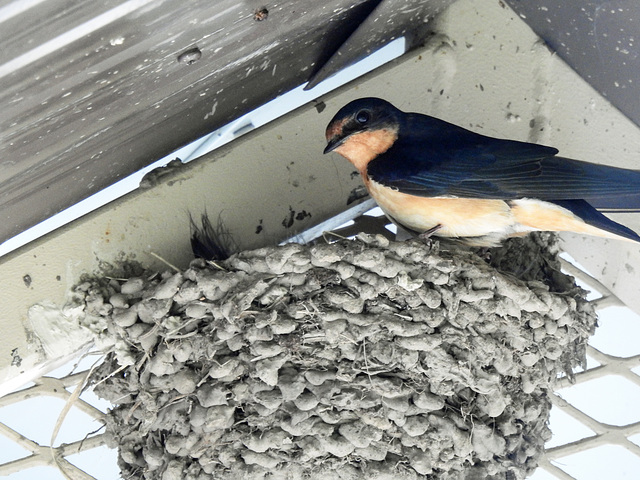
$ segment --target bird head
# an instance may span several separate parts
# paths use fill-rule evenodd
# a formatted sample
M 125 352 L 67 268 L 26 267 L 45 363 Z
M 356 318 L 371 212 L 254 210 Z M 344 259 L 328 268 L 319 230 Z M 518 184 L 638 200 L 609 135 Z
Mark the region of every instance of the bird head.
M 370 161 L 390 148 L 398 137 L 399 124 L 402 112 L 385 100 L 371 97 L 354 100 L 339 110 L 330 122 L 326 130 L 327 147 L 323 150 L 325 154 L 335 150 L 354 164 L 359 171 L 363 172 Z

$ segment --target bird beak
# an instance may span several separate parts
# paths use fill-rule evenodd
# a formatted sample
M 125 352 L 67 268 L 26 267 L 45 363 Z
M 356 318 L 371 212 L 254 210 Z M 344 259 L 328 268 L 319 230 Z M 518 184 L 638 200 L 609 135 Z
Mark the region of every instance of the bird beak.
M 334 150 L 340 146 L 345 141 L 347 137 L 340 137 L 336 136 L 329 140 L 328 143 L 323 152 L 323 154 L 326 154 Z

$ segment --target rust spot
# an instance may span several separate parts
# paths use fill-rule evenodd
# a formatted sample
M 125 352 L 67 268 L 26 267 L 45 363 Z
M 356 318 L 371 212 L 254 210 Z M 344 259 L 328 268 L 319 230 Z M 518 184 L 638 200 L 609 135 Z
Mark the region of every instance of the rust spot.
M 269 14 L 269 10 L 265 7 L 261 7 L 263 8 L 256 9 L 254 13 L 253 18 L 255 21 L 262 21 L 267 19 Z

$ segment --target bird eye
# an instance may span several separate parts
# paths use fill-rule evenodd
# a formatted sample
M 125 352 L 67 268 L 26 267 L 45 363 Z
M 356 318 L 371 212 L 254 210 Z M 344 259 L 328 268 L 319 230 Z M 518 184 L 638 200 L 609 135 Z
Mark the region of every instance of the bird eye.
M 370 114 L 367 110 L 362 110 L 358 112 L 357 113 L 355 117 L 355 118 L 358 123 L 362 125 L 366 124 L 370 119 Z

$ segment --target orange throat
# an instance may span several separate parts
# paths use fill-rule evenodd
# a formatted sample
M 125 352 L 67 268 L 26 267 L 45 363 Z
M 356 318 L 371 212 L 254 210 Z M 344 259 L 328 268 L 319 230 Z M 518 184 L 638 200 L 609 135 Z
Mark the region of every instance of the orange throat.
M 363 177 L 366 178 L 366 170 L 368 163 L 379 155 L 387 151 L 397 139 L 397 130 L 385 129 L 361 132 L 354 134 L 345 140 L 335 151 L 344 157 L 352 163 Z

